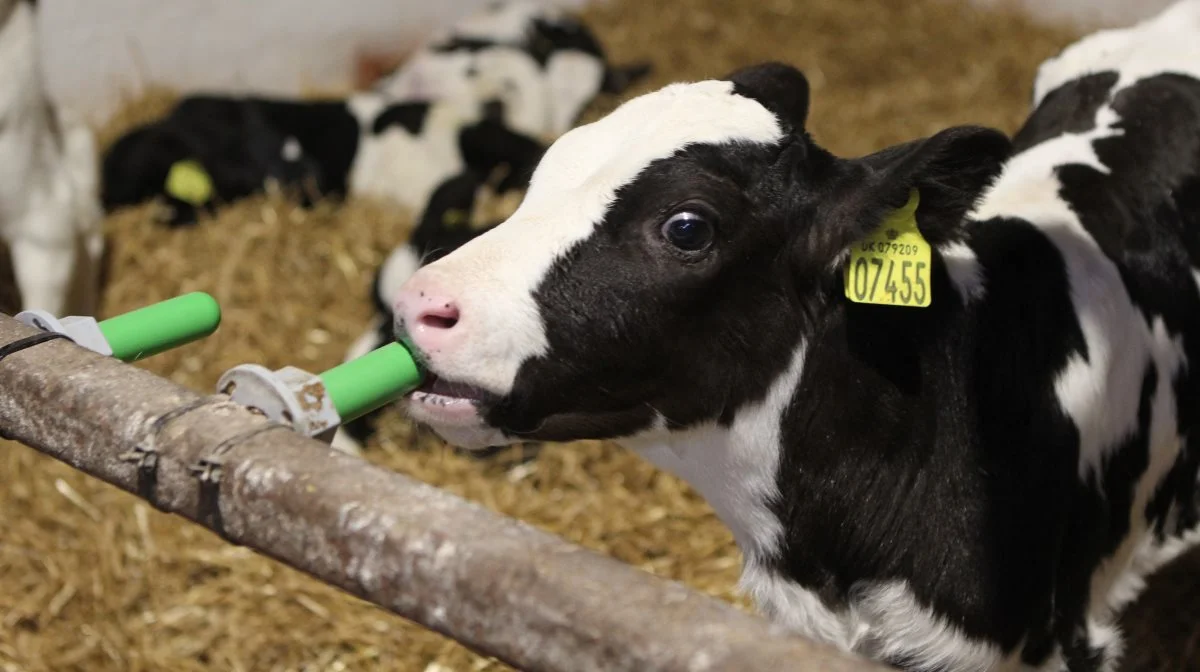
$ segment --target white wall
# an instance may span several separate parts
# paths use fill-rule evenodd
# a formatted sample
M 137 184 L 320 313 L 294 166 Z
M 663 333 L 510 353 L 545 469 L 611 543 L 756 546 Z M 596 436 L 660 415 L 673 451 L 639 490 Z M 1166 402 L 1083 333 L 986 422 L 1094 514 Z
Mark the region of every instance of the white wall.
M 99 120 L 111 112 L 124 95 L 136 94 L 146 83 L 161 83 L 184 89 L 213 88 L 291 94 L 307 88 L 345 88 L 352 81 L 356 55 L 360 49 L 401 52 L 418 42 L 430 28 L 444 25 L 484 4 L 488 0 L 39 0 L 45 70 L 52 95 Z M 969 0 L 981 5 L 1015 2 L 1042 18 L 1114 25 L 1150 15 L 1172 0 Z M 548 0 L 576 8 L 588 0 Z M 681 3 L 689 0 L 643 0 Z M 843 0 L 848 2 L 905 0 Z
M 384 51 L 402 51 L 416 43 L 430 28 L 444 25 L 484 4 L 487 0 L 39 0 L 44 66 L 52 95 L 98 119 L 110 113 L 123 95 L 135 93 L 147 83 L 163 83 L 184 89 L 209 88 L 253 90 L 277 93 L 295 93 L 307 87 L 342 88 L 352 82 L 356 53 L 364 47 Z M 583 0 L 553 0 L 571 6 L 583 5 Z
M 1078 26 L 1084 29 L 1127 25 L 1156 14 L 1177 0 L 970 0 L 976 4 L 983 6 L 1013 4 L 1024 9 L 1037 19 L 1052 22 Z

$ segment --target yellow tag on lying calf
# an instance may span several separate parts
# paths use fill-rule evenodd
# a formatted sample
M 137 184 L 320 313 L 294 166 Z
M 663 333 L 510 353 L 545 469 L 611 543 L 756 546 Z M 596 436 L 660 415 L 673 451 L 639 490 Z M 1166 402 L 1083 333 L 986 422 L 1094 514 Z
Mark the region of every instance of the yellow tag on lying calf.
M 442 216 L 442 225 L 447 228 L 459 228 L 470 224 L 470 213 L 461 209 L 447 209 Z
M 927 307 L 931 301 L 931 247 L 918 230 L 915 215 L 919 201 L 919 193 L 914 189 L 907 204 L 892 212 L 875 231 L 855 244 L 851 251 L 845 274 L 845 296 L 851 300 L 860 303 L 909 307 Z
M 213 195 L 213 185 L 210 177 L 198 162 L 190 160 L 185 160 L 174 163 L 171 167 L 166 179 L 165 190 L 168 194 L 186 203 L 196 206 L 204 205 Z

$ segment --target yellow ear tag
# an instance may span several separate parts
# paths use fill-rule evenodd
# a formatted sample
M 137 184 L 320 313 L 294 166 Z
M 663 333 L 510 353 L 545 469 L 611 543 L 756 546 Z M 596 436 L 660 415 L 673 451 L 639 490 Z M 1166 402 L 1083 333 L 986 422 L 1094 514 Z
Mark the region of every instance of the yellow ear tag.
M 919 193 L 914 188 L 906 205 L 891 213 L 875 231 L 855 244 L 851 251 L 845 274 L 845 296 L 854 302 L 905 307 L 927 307 L 931 301 L 931 247 L 918 230 L 915 214 L 919 203 Z
M 469 224 L 469 213 L 461 209 L 448 209 L 443 213 L 442 220 L 443 226 L 447 228 L 458 228 Z
M 191 160 L 178 161 L 172 165 L 166 178 L 165 189 L 168 194 L 180 200 L 195 206 L 203 205 L 212 197 L 213 187 L 211 179 L 200 164 Z

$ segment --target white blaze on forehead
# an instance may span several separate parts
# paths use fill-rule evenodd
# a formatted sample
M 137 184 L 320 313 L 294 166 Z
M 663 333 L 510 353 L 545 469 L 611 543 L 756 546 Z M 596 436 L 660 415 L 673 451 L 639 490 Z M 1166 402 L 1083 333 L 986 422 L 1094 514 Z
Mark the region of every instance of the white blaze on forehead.
M 458 250 L 423 269 L 421 275 L 459 302 L 463 345 L 430 359 L 436 371 L 447 378 L 471 383 L 501 394 L 509 392 L 522 362 L 547 352 L 545 325 L 532 296 L 555 261 L 576 244 L 587 238 L 604 218 L 619 188 L 634 181 L 652 162 L 669 157 L 690 145 L 734 143 L 773 144 L 783 140 L 783 129 L 775 116 L 755 100 L 734 94 L 731 81 L 706 81 L 673 85 L 629 101 L 601 120 L 569 131 L 550 147 L 534 174 L 524 201 L 508 221 L 476 238 Z
M 629 101 L 602 120 L 572 130 L 553 144 L 536 170 L 526 199 L 512 219 L 531 221 L 547 213 L 560 214 L 563 206 L 574 196 L 584 196 L 593 207 L 580 207 L 588 222 L 576 221 L 571 227 L 584 236 L 600 221 L 617 188 L 632 181 L 654 161 L 666 158 L 691 145 L 734 143 L 772 144 L 783 140 L 783 131 L 776 117 L 755 100 L 734 94 L 732 82 L 706 81 L 692 84 L 675 84 Z

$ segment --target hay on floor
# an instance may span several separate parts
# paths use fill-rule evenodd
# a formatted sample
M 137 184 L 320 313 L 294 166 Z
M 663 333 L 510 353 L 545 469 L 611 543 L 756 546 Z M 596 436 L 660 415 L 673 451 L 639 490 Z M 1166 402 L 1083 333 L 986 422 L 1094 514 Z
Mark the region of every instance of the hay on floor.
M 503 668 L 452 643 L 196 528 L 20 446 L 4 444 L 0 462 L 0 670 L 51 671 L 493 670 Z M 673 81 L 721 75 L 738 66 L 766 59 L 787 60 L 805 69 L 813 82 L 812 128 L 818 141 L 841 154 L 858 154 L 966 121 L 1013 130 L 1025 114 L 1036 65 L 1073 38 L 1007 14 L 979 14 L 940 0 L 799 0 L 654 2 L 611 0 L 588 10 L 587 18 L 617 61 L 651 60 L 655 74 L 630 95 Z M 359 202 L 301 210 L 275 194 L 236 203 L 193 229 L 170 231 L 150 223 L 150 207 L 131 208 L 107 220 L 111 250 L 103 312 L 110 315 L 195 289 L 209 291 L 225 306 L 224 326 L 212 338 L 148 360 L 140 365 L 200 391 L 210 391 L 221 372 L 235 364 L 294 365 L 318 371 L 335 364 L 370 317 L 367 296 L 373 270 L 410 227 L 409 215 L 378 204 Z M 733 601 L 740 559 L 729 534 L 687 486 L 610 445 L 595 443 L 550 447 L 527 465 L 503 456 L 485 463 L 462 458 L 392 414 L 366 457 L 658 574 Z M 122 130 L 165 113 L 172 96 L 158 90 L 131 104 L 100 135 L 109 144 Z M 605 99 L 587 115 L 594 119 L 618 102 Z

